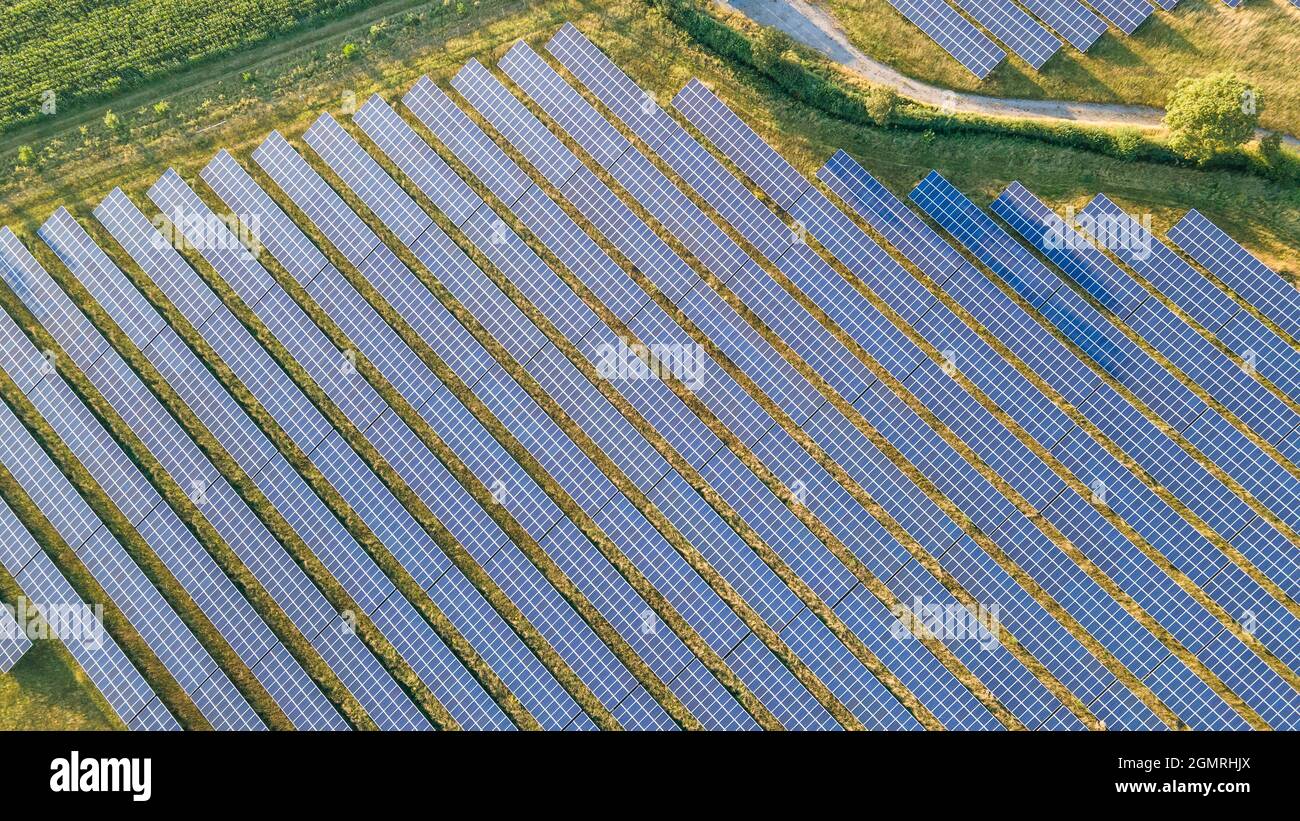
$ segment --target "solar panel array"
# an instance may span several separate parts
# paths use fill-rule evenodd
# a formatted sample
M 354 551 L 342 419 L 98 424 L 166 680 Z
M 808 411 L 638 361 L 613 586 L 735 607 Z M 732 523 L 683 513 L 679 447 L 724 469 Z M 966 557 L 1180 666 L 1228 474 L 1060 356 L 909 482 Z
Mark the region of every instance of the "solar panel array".
M 346 729 L 336 680 L 379 728 L 427 729 L 441 717 L 464 729 L 712 728 L 875 729 L 1293 728 L 1299 714 L 1296 533 L 1295 290 L 1200 214 L 1187 214 L 1164 243 L 1101 196 L 1083 214 L 1125 229 L 1104 253 L 1017 183 L 991 206 L 1024 244 L 934 173 L 911 196 L 947 238 L 842 151 L 809 181 L 697 80 L 663 108 L 570 24 L 537 51 L 519 42 L 493 68 L 471 60 L 442 88 L 423 77 L 395 108 L 376 95 L 344 124 L 325 114 L 302 136 L 315 165 L 277 132 L 251 153 L 273 192 L 224 151 L 202 170 L 203 190 L 169 170 L 147 191 L 165 226 L 116 189 L 94 211 L 110 249 L 61 209 L 38 232 L 68 273 L 53 277 L 11 231 L 0 231 L 0 275 L 60 348 L 45 352 L 9 316 L 0 316 L 4 372 L 68 449 L 44 451 L 8 405 L 0 409 L 0 461 L 178 684 L 213 727 L 263 727 L 255 702 L 187 626 L 210 623 L 296 728 Z M 179 722 L 113 638 L 91 644 L 65 633 L 62 640 L 129 729 L 177 729 Z M 32 601 L 85 603 L 11 509 L 0 503 L 1 562 Z M 185 597 L 168 601 L 55 463 L 76 460 Z M 1048 31 L 1009 3 L 961 0 L 957 4 L 1038 67 L 1060 46 Z M 993 69 L 1003 53 L 947 5 L 906 7 L 978 74 Z M 166 472 L 149 479 L 67 381 L 77 370 Z M 1035 0 L 1028 8 L 1082 49 L 1101 33 L 1083 6 Z M 24 646 L 0 613 L 0 671 L 12 666 Z M 265 595 L 244 595 L 217 557 L 240 562 Z M 1096 8 L 1134 28 L 1151 9 L 1123 3 Z M 93 312 L 60 283 L 69 273 L 101 308 Z M 229 555 L 201 543 L 200 520 L 220 537 Z M 173 482 L 193 503 L 172 505 L 158 481 Z M 265 608 L 280 609 L 298 633 L 284 635 Z M 240 235 L 218 214 L 218 201 L 240 218 Z M 429 695 L 398 684 L 409 669 Z
M 938 0 L 890 0 L 891 5 L 982 81 L 999 65 L 1007 54 L 996 43 L 1001 43 L 1035 70 L 1041 70 L 1064 40 L 1081 52 L 1086 52 L 1112 25 L 1125 35 L 1132 35 L 1157 8 L 1168 12 L 1177 6 L 1177 0 L 1088 0 L 1088 6 L 1078 0 L 1019 0 L 1019 4 L 1004 0 L 948 0 L 947 4 Z M 1229 6 L 1238 6 L 1241 0 L 1223 0 Z

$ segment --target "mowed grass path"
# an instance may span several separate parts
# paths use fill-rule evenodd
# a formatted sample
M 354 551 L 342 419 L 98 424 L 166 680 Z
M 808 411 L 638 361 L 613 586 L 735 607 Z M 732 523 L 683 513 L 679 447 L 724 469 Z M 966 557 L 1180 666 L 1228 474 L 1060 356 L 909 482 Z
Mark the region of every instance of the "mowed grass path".
M 694 75 L 706 81 L 806 173 L 812 173 L 837 148 L 844 147 L 901 196 L 933 167 L 981 203 L 987 203 L 1009 180 L 1018 179 L 1056 206 L 1079 205 L 1101 190 L 1136 211 L 1152 213 L 1157 230 L 1163 230 L 1190 207 L 1197 207 L 1271 263 L 1295 274 L 1300 268 L 1300 192 L 1247 175 L 1128 163 L 1026 140 L 913 133 L 848 125 L 794 102 L 750 72 L 737 70 L 702 50 L 639 0 L 507 0 L 485 3 L 464 15 L 444 14 L 407 27 L 397 26 L 381 42 L 365 42 L 369 21 L 353 30 L 343 27 L 303 48 L 260 46 L 199 89 L 180 93 L 168 88 L 171 112 L 163 118 L 151 112 L 152 99 L 120 111 L 130 136 L 112 137 L 96 126 L 83 136 L 72 126 L 52 138 L 62 140 L 39 171 L 12 172 L 12 154 L 0 158 L 0 220 L 32 242 L 36 228 L 61 204 L 83 219 L 110 189 L 121 184 L 143 205 L 140 192 L 171 166 L 191 180 L 219 148 L 248 149 L 275 129 L 296 137 L 325 109 L 339 114 L 377 92 L 393 103 L 424 73 L 442 82 L 472 57 L 492 63 L 518 38 L 540 47 L 566 19 L 573 21 L 664 104 Z M 92 712 L 74 705 L 96 703 L 64 663 L 62 671 L 34 654 L 14 676 L 0 680 L 0 726 L 98 726 Z M 344 42 L 364 42 L 360 57 L 347 61 L 340 56 Z M 251 67 L 254 75 L 251 84 L 240 76 Z
M 1084 55 L 1066 44 L 1038 73 L 1013 55 L 982 83 L 891 6 L 888 0 L 813 0 L 827 5 L 857 47 L 908 75 L 933 84 L 992 96 L 1165 106 L 1170 91 L 1179 79 L 1232 69 L 1260 89 L 1265 99 L 1261 125 L 1300 137 L 1300 11 L 1286 0 L 1248 0 L 1235 10 L 1219 0 L 1182 0 L 1173 11 L 1157 11 L 1130 37 L 1112 28 Z

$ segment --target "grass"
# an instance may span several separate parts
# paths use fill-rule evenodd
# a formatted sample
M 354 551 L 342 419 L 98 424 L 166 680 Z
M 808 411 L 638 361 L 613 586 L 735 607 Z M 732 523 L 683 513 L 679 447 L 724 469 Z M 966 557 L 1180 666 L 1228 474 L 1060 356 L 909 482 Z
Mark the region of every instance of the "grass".
M 1255 0 L 1234 9 L 1217 0 L 1183 0 L 1172 12 L 1157 11 L 1130 37 L 1112 28 L 1084 55 L 1067 44 L 1038 72 L 1013 54 L 982 83 L 885 0 L 824 0 L 854 45 L 871 57 L 888 64 L 911 77 L 940 86 L 995 96 L 1137 104 L 1164 108 L 1169 91 L 1179 79 L 1231 69 L 1256 86 L 1263 95 L 1262 126 L 1300 135 L 1300 84 L 1296 83 L 1295 56 L 1300 50 L 1300 13 L 1285 0 Z

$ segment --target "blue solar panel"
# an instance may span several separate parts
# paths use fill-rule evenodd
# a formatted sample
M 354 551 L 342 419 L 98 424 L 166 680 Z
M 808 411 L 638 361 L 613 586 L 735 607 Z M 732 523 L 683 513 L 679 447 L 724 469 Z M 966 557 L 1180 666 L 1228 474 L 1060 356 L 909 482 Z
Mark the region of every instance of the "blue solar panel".
M 1035 69 L 1040 69 L 1061 46 L 1061 42 L 1030 16 L 1008 0 L 952 0 L 955 4 L 1010 48 L 1017 55 Z
M 724 457 L 720 456 L 711 463 L 701 468 L 706 478 L 712 482 L 715 487 L 726 488 L 724 495 L 730 494 L 729 498 L 735 499 L 738 511 L 746 515 L 752 521 L 758 519 L 763 526 L 759 527 L 760 532 L 774 534 L 767 537 L 769 542 L 780 546 L 790 539 L 787 535 L 772 531 L 771 526 L 767 521 L 775 515 L 770 510 L 766 512 L 755 508 L 752 500 L 755 495 L 760 499 L 764 495 L 756 491 L 742 492 L 738 494 L 732 488 L 744 488 L 747 482 L 753 480 L 752 474 L 747 481 L 743 473 L 737 470 L 738 465 L 731 462 L 735 459 L 728 454 Z M 806 557 L 797 556 L 790 558 L 793 568 L 804 573 L 805 577 L 813 580 L 814 588 L 818 586 L 819 577 L 823 586 L 822 593 L 826 591 L 825 585 L 832 583 L 828 580 L 837 573 L 844 573 L 843 569 L 831 570 L 829 565 L 824 564 L 818 565 L 809 564 Z M 653 404 L 643 406 L 643 411 L 647 416 L 652 417 L 655 409 L 659 406 L 673 400 L 670 393 L 667 399 L 659 398 L 655 399 Z M 688 533 L 697 544 L 701 542 L 710 543 L 711 539 L 692 533 Z M 582 115 L 575 100 L 573 115 L 581 117 Z M 634 393 L 624 389 L 620 387 L 625 394 L 636 399 L 642 397 L 636 397 Z M 484 163 L 496 167 L 496 160 Z M 671 438 L 675 432 L 669 431 L 664 434 Z M 561 82 L 558 77 L 554 77 L 554 81 Z M 651 381 L 647 384 L 655 385 L 655 381 Z M 717 445 L 713 445 L 713 450 L 717 450 Z M 589 123 L 589 117 L 583 120 Z M 840 567 L 832 561 L 834 567 Z M 507 161 L 502 156 L 501 161 Z M 747 396 L 743 399 L 750 401 Z M 518 54 L 517 50 L 511 54 Z M 509 128 L 508 123 L 504 127 Z
M 383 184 L 377 175 L 378 169 L 334 122 L 322 120 L 308 136 L 308 141 L 351 181 L 359 178 L 373 181 L 357 185 L 373 191 Z M 558 520 L 560 513 L 512 460 L 511 492 L 505 506 L 514 507 L 522 502 L 527 504 L 520 517 L 525 523 L 536 522 L 541 526 L 531 529 L 537 538 L 543 539 Z M 319 180 L 298 157 L 276 156 L 273 175 L 285 189 L 299 192 L 297 199 L 310 214 L 314 211 L 313 200 L 337 196 L 320 186 Z M 440 401 L 432 397 L 430 403 L 419 410 L 454 447 L 457 439 L 445 431 L 450 420 L 445 412 L 439 412 Z M 630 603 L 634 594 L 624 585 L 608 587 L 587 588 L 595 601 L 606 604 L 612 597 Z M 635 639 L 626 615 L 607 609 L 613 623 L 625 625 L 624 635 L 630 639 Z M 491 559 L 507 540 L 499 533 L 495 539 L 496 549 L 476 557 L 485 562 Z M 469 412 L 444 393 L 441 401 L 451 400 L 458 409 L 457 416 L 470 417 Z M 390 216 L 398 212 L 376 201 L 377 208 Z M 590 581 L 611 580 L 608 568 Z M 486 478 L 504 476 L 498 470 L 479 473 Z M 419 374 L 428 371 L 421 365 L 411 365 Z M 554 544 L 548 540 L 542 543 L 549 550 L 554 549 Z M 675 648 L 666 653 L 670 658 L 679 652 Z M 370 110 L 382 101 L 372 101 Z M 545 518 L 538 519 L 538 512 L 544 512 Z M 492 565 L 493 569 L 505 570 L 499 565 Z M 511 577 L 502 575 L 503 582 Z M 419 378 L 432 379 L 431 375 Z
M 235 509 L 225 504 L 232 494 L 206 493 L 211 486 L 224 479 L 157 400 L 24 248 L 7 243 L 0 253 L 0 271 L 62 346 L 66 339 L 74 362 L 122 416 L 221 535 L 230 542 L 243 537 L 243 529 L 232 524 L 252 515 L 241 502 Z M 347 726 L 297 662 L 288 656 L 274 673 L 262 667 L 262 661 L 275 653 L 278 641 L 174 516 L 159 508 L 164 517 L 150 516 L 139 529 L 173 571 L 294 723 L 301 729 L 342 729 Z M 24 339 L 10 348 L 36 350 Z M 269 539 L 271 535 L 263 530 L 259 537 Z
M 510 345 L 531 373 L 597 441 L 614 462 L 646 490 L 663 476 L 667 464 L 575 369 L 540 333 L 474 266 L 454 263 L 455 257 L 440 244 L 417 245 L 412 249 L 429 269 L 444 274 L 443 282 L 478 316 L 490 316 L 489 329 L 499 329 L 497 338 L 538 339 L 545 345 L 539 352 L 534 343 Z M 533 253 L 486 208 L 466 222 L 465 229 L 471 241 L 503 271 L 518 278 L 542 306 L 566 293 L 570 300 L 570 316 L 579 309 L 571 307 L 576 296 L 551 280 L 537 292 L 539 278 L 555 277 Z M 357 191 L 378 189 L 375 179 L 382 171 L 336 125 L 329 129 L 321 119 L 306 138 Z M 588 460 L 525 396 L 513 400 L 516 417 L 523 407 L 535 421 L 521 437 L 521 442 L 532 450 L 550 474 L 559 477 Z M 615 495 L 615 488 L 592 466 L 579 485 L 574 497 L 591 511 L 598 510 Z M 746 588 L 736 581 L 752 574 L 749 585 L 770 583 L 757 581 L 767 569 L 740 542 L 738 537 L 717 520 L 719 534 L 730 547 L 724 557 L 749 557 L 748 570 L 731 565 L 740 575 L 733 579 L 744 593 Z M 498 398 L 518 392 L 518 387 L 503 378 L 495 383 Z M 381 217 L 393 214 L 394 203 L 374 201 L 372 207 Z M 388 199 L 407 198 L 388 178 Z M 578 324 L 590 327 L 595 318 L 589 315 Z M 679 519 L 680 523 L 693 523 L 694 517 Z
M 891 4 L 904 16 L 918 27 L 980 80 L 988 76 L 1005 57 L 1005 53 L 975 27 L 952 8 L 937 0 L 890 0 Z
M 7 604 L 0 604 L 0 673 L 9 673 L 31 647 L 32 643 L 28 637 L 24 628 L 20 626 L 10 608 L 16 606 Z
M 1081 52 L 1086 52 L 1107 30 L 1107 25 L 1099 18 L 1077 0 L 1022 0 L 1025 7 L 1058 33 L 1068 42 Z
M 932 190 L 939 185 L 933 174 L 922 184 L 931 186 L 914 192 L 914 196 L 935 218 L 946 226 L 953 225 L 956 231 L 969 234 L 967 223 L 979 224 L 988 220 L 975 212 L 973 206 L 966 208 L 964 199 L 948 186 L 937 196 Z M 1213 552 L 1205 545 L 1200 560 L 1188 555 L 1179 556 L 1176 551 L 1184 547 L 1172 541 L 1165 549 L 1175 561 L 1183 559 L 1186 568 L 1195 575 L 1198 571 L 1197 561 L 1213 560 Z M 1014 265 L 1008 259 L 1023 257 L 1019 252 L 1015 254 L 1001 253 L 996 255 L 989 249 L 1006 246 L 1000 237 L 998 243 L 987 242 L 972 248 L 979 256 L 991 255 L 1004 268 Z M 1250 683 L 1242 692 L 1244 698 L 1259 710 L 1268 710 L 1268 704 L 1266 695 L 1267 689 Z M 1231 668 L 1222 659 L 1207 655 L 1208 650 L 1200 650 L 1199 656 L 1220 675 L 1230 672 Z M 1174 611 L 1170 611 L 1164 622 L 1169 629 L 1177 635 L 1179 631 L 1192 626 L 1181 621 Z M 1166 587 L 1167 593 L 1177 598 L 1177 592 L 1158 582 L 1158 574 L 1151 573 L 1144 585 L 1149 587 L 1142 592 L 1155 593 L 1154 589 L 1148 586 L 1159 584 Z M 1293 630 L 1292 626 L 1288 625 L 1278 631 L 1284 635 L 1277 640 L 1294 647 Z M 1206 647 L 1206 642 L 1189 639 L 1196 634 L 1193 630 L 1180 640 L 1187 646 L 1194 648 Z M 1110 572 L 1113 578 L 1131 573 L 1133 568 L 1123 569 L 1118 567 Z M 1160 605 L 1153 601 L 1143 605 L 1154 615 L 1159 612 Z M 1267 606 L 1268 598 L 1260 590 L 1257 600 Z M 1206 579 L 1212 570 L 1207 570 L 1202 563 L 1199 570 Z M 994 230 L 989 223 L 981 229 L 990 232 Z M 963 213 L 960 218 L 951 217 L 954 212 Z M 1063 532 L 1069 533 L 1067 527 L 1062 523 Z M 1135 597 L 1141 602 L 1143 597 L 1135 593 Z M 1081 539 L 1074 538 L 1075 543 L 1080 545 Z M 950 204 L 943 207 L 939 206 L 939 202 Z M 1044 233 L 1039 230 L 1035 234 L 1040 236 Z M 1088 465 L 1093 457 L 1083 464 Z M 1075 442 L 1082 443 L 1082 437 Z M 1098 563 L 1105 568 L 1105 562 Z M 1141 518 L 1138 523 L 1146 523 Z M 1229 606 L 1230 611 L 1236 608 Z
M 1294 527 L 1297 521 L 1295 479 L 1138 347 L 1109 324 L 1087 302 L 1061 283 L 1051 271 L 937 174 L 932 172 L 913 193 L 911 197 L 1011 286 L 1039 307 L 1044 314 L 1099 365 L 1120 381 L 1159 416 L 1185 434 L 1191 443 Z
M 508 413 L 497 412 L 499 418 L 516 428 L 515 434 L 551 474 L 568 482 L 569 491 L 581 505 L 595 513 L 616 494 L 615 489 L 532 400 L 502 372 L 494 369 L 472 389 L 493 408 L 508 409 Z M 535 328 L 486 281 L 476 284 L 483 274 L 467 261 L 462 264 L 439 244 L 418 244 L 412 249 L 430 269 L 441 274 L 447 287 L 479 316 L 484 316 L 485 309 L 500 312 L 492 324 L 518 340 L 532 336 L 524 326 Z M 368 181 L 381 170 L 369 160 L 370 170 L 356 165 L 363 156 L 349 138 L 347 155 L 351 161 L 344 161 L 336 155 L 338 145 L 330 149 L 325 131 L 318 129 L 308 140 L 333 160 L 334 168 L 346 179 L 358 174 Z M 493 253 L 503 253 L 512 247 L 505 243 L 494 243 Z M 502 261 L 508 265 L 530 265 L 526 260 Z M 789 705 L 774 705 L 774 712 L 788 711 Z M 391 196 L 405 196 L 395 187 Z M 387 209 L 377 202 L 377 212 Z M 372 186 L 372 181 L 356 186 Z M 529 361 L 536 351 L 528 351 Z
M 1294 340 L 1300 339 L 1300 296 L 1295 288 L 1240 245 L 1225 232 L 1196 210 L 1191 210 L 1167 232 L 1167 237 L 1195 261 L 1215 276 L 1268 319 L 1275 323 Z
M 143 710 L 153 715 L 152 724 L 159 727 L 178 727 L 177 722 L 159 702 L 150 687 L 84 601 L 80 598 L 8 506 L 0 500 L 0 562 L 13 578 L 26 598 L 35 606 L 52 630 L 52 635 L 62 641 L 72 656 L 120 719 L 129 726 Z M 98 630 L 87 631 L 83 627 L 98 624 Z
M 1144 538 L 1202 586 L 1218 573 L 1243 574 L 1223 555 L 1095 442 L 1073 426 L 1073 422 L 983 343 L 971 338 L 971 331 L 940 304 L 916 327 L 936 342 L 948 342 L 972 379 L 1044 446 L 1052 449 L 1078 477 L 1091 486 L 1100 481 L 1106 488 L 1106 505 L 1127 519 Z M 946 244 L 860 166 L 841 151 L 818 173 L 896 247 L 906 248 L 922 269 L 935 269 L 944 254 L 931 251 Z M 1242 593 L 1223 603 L 1240 618 L 1246 612 L 1277 612 L 1277 604 L 1257 585 L 1247 585 L 1254 600 L 1244 605 Z M 1265 639 L 1283 657 L 1294 657 L 1296 650 L 1291 617 L 1281 617 Z M 970 287 L 951 288 L 958 301 L 979 294 Z M 1222 534 L 1231 539 L 1246 518 L 1240 518 Z M 1100 425 L 1115 419 L 1113 412 L 1101 412 Z M 1133 449 L 1140 462 L 1149 450 L 1139 446 Z M 1019 309 L 1007 301 L 1004 312 L 1015 313 Z M 1205 502 L 1207 494 L 1198 494 L 1195 499 Z M 1243 537 L 1239 547 L 1248 548 Z M 1141 430 L 1130 422 L 1130 430 Z
M 1243 359 L 1248 367 L 1293 397 L 1300 396 L 1300 353 L 1208 280 L 1150 232 L 1103 195 L 1099 195 L 1080 212 L 1080 218 L 1096 222 L 1103 235 L 1098 239 L 1199 325 Z M 1295 453 L 1295 446 L 1281 444 L 1300 423 L 1300 416 L 1263 390 L 1237 366 L 1229 364 L 1212 374 L 1190 373 L 1198 381 L 1245 422 L 1290 455 Z
M 181 398 L 214 435 L 313 550 L 326 543 L 314 536 L 319 499 L 310 504 L 305 501 L 309 491 L 262 433 L 188 347 L 155 313 L 160 323 L 147 322 L 155 328 L 137 344 Z M 329 651 L 328 663 L 376 721 L 387 727 L 419 725 L 423 718 L 354 632 L 343 628 L 344 622 L 285 550 L 269 538 L 230 542 L 243 561 L 323 656 Z M 40 234 L 119 326 L 129 318 L 137 328 L 153 308 L 72 219 L 46 222 Z M 204 491 L 209 495 L 234 492 L 223 482 Z
M 607 69 L 608 61 L 569 26 L 556 39 L 564 38 L 562 43 L 553 42 L 551 48 L 567 67 L 574 68 L 576 73 L 589 79 L 595 93 L 614 108 L 619 101 L 633 98 L 634 94 L 630 92 L 616 80 L 612 83 L 607 80 L 610 76 L 623 76 Z M 642 118 L 632 122 L 640 122 L 639 133 L 649 141 L 659 132 L 660 144 L 673 145 L 664 137 L 664 133 L 677 126 L 673 123 L 656 122 L 653 127 Z M 674 150 L 665 157 L 684 176 L 693 171 L 688 154 Z M 700 190 L 701 195 L 710 198 L 713 193 L 708 190 Z M 744 233 L 748 225 L 737 226 Z M 1047 625 L 1054 624 L 1050 619 L 1044 619 Z M 804 268 L 812 264 L 805 261 Z
M 122 546 L 106 528 L 101 526 L 79 544 L 70 544 L 83 564 L 182 688 L 194 701 L 205 718 L 216 728 L 229 729 L 244 728 L 246 702 L 238 695 L 228 700 L 204 699 L 204 684 L 228 681 L 225 674 Z M 75 491 L 18 421 L 7 405 L 0 409 L 0 423 L 5 429 L 4 441 L 0 445 L 0 460 L 46 516 L 64 495 Z M 36 474 L 21 466 L 29 462 L 39 473 L 39 481 L 31 481 Z
M 1132 34 L 1153 11 L 1152 6 L 1142 0 L 1088 0 L 1102 16 L 1126 34 Z
M 1160 617 L 1172 631 L 1180 632 L 1197 647 L 1205 646 L 1205 641 L 1196 642 L 1196 636 L 1205 637 L 1209 625 L 1202 610 L 1200 625 L 1182 620 L 1183 605 L 1177 603 L 1185 594 L 1171 586 L 1172 582 L 1138 554 L 1132 546 L 1116 538 L 1114 533 L 1106 534 L 1106 526 L 1085 510 L 1081 498 L 1068 493 L 1046 511 L 1064 535 L 1091 555 L 1101 568 L 1113 578 L 1123 579 L 1127 584 L 1134 576 L 1131 568 L 1114 564 L 1110 552 L 1118 550 L 1130 558 L 1144 563 L 1140 593 L 1152 610 L 1165 613 Z M 736 137 L 736 133 L 749 130 L 714 98 L 715 103 L 694 106 L 701 129 L 718 135 L 718 143 L 742 144 L 745 139 Z M 915 427 L 901 425 L 902 419 L 892 421 L 884 416 L 880 423 L 893 427 L 896 433 L 906 431 L 916 436 Z M 763 165 L 751 155 L 731 157 L 739 164 Z M 1217 704 L 1204 712 L 1203 720 L 1216 722 L 1219 709 Z M 1264 703 L 1266 688 L 1257 688 L 1250 694 L 1260 705 Z M 1098 553 L 1097 547 L 1099 536 L 1112 547 Z M 901 446 L 911 446 L 911 438 L 900 436 L 895 440 Z M 856 252 L 855 246 L 840 243 L 845 253 Z M 1022 533 L 1027 533 L 1025 520 L 1019 520 L 1018 527 Z M 1014 517 L 1001 527 L 1006 530 L 1018 520 Z M 771 174 L 770 169 L 759 168 L 754 172 Z M 833 238 L 823 239 L 834 250 Z M 965 489 L 956 488 L 957 499 Z M 917 453 L 918 460 L 931 457 Z M 858 242 L 859 246 L 868 240 L 864 236 Z

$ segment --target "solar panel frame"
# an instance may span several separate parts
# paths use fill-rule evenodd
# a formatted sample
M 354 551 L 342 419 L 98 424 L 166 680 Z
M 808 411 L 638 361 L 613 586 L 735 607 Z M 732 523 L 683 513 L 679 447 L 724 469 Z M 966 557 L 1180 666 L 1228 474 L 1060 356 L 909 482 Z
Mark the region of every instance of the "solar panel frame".
M 719 135 L 721 141 L 731 141 L 733 145 L 736 141 L 735 135 L 748 130 L 728 111 L 722 114 L 716 106 L 709 106 L 699 110 L 707 111 L 705 117 L 712 115 L 713 119 L 700 123 L 695 123 L 703 130 L 710 130 Z M 1069 516 L 1065 516 L 1058 526 L 1071 523 Z M 1166 593 L 1161 595 L 1171 595 L 1177 598 L 1178 592 L 1166 589 Z M 756 173 L 770 173 L 770 169 L 759 169 Z M 733 157 L 734 161 L 743 162 L 743 158 Z M 761 165 L 762 163 L 755 161 L 750 157 L 752 164 Z M 1079 539 L 1073 539 L 1077 544 Z M 1155 580 L 1160 576 L 1153 576 Z
M 1025 7 L 1059 34 L 1080 52 L 1086 52 L 1107 30 L 1107 24 L 1077 0 L 1020 0 Z
M 393 699 L 404 698 L 390 676 L 386 685 L 382 679 L 387 674 L 353 632 L 342 637 L 326 636 L 331 624 L 341 624 L 340 617 L 289 554 L 270 539 L 231 543 L 232 548 L 247 550 L 239 556 L 259 577 L 275 599 L 318 650 L 329 649 L 335 662 L 349 666 L 330 665 L 373 717 L 387 727 L 412 726 L 413 703 L 406 712 L 393 706 Z M 158 317 L 161 325 L 137 345 L 192 410 L 271 500 L 285 489 L 265 480 L 261 472 L 275 453 L 273 445 L 169 326 Z M 142 296 L 74 221 L 50 222 L 41 227 L 41 237 L 57 251 L 69 268 L 119 325 L 128 318 L 139 327 L 155 327 L 147 312 L 152 310 Z M 300 534 L 299 509 L 276 507 Z M 224 482 L 206 489 L 207 494 L 234 492 Z M 73 253 L 88 244 L 95 252 L 94 256 Z M 391 720 L 401 714 L 405 721 Z
M 1009 47 L 1009 49 L 1037 71 L 1061 48 L 1061 41 L 1026 13 L 1008 0 L 950 0 Z

